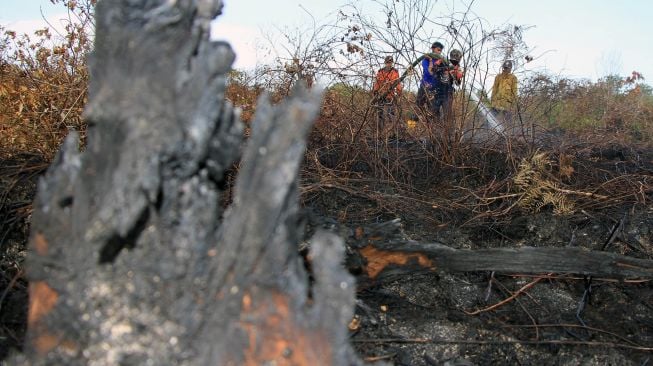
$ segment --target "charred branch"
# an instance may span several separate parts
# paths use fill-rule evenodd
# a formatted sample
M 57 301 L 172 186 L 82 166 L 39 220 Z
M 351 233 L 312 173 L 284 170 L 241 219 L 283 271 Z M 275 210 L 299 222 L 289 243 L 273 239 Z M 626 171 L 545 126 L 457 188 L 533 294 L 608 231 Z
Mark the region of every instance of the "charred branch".
M 494 271 L 498 272 L 531 274 L 546 273 L 572 274 L 619 279 L 653 279 L 653 261 L 600 251 L 592 251 L 580 248 L 531 247 L 511 248 L 502 248 L 471 250 L 455 249 L 439 243 L 395 242 L 385 243 L 376 238 L 377 241 L 368 240 L 367 244 L 358 248 L 356 252 L 360 259 L 350 262 L 359 264 L 351 270 L 362 273 L 369 280 L 379 280 L 383 278 L 419 271 L 450 272 Z

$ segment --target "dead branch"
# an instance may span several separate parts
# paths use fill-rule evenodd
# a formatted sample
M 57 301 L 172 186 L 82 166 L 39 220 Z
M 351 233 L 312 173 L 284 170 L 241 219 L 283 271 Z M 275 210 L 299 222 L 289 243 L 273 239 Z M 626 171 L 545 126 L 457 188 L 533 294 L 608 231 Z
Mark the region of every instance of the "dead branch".
M 484 312 L 491 311 L 504 305 L 508 303 L 541 281 L 545 277 L 540 277 L 529 283 L 525 285 L 515 292 L 509 297 L 497 303 L 485 308 L 474 311 L 470 311 L 462 310 L 468 315 L 477 315 Z

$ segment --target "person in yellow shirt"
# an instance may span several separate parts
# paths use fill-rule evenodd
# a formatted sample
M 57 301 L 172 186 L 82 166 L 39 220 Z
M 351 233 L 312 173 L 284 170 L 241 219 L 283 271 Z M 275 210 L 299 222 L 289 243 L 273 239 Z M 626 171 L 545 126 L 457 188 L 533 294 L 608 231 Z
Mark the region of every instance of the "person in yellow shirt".
M 491 97 L 491 106 L 492 110 L 497 117 L 504 122 L 504 129 L 513 129 L 513 114 L 516 108 L 517 98 L 517 92 L 518 84 L 516 76 L 512 72 L 512 61 L 506 59 L 502 66 L 502 72 L 495 77 Z

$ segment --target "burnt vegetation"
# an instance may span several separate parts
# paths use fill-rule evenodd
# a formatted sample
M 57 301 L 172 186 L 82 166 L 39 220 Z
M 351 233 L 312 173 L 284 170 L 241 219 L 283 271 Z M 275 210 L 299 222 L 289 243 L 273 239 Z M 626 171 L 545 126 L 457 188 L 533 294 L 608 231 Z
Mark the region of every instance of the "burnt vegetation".
M 507 134 L 488 125 L 479 109 L 498 59 L 513 58 L 521 65 L 535 59 L 526 42 L 528 27 L 514 25 L 490 26 L 470 9 L 445 15 L 429 0 L 370 2 L 386 16 L 373 20 L 355 3 L 337 10 L 329 21 L 312 23 L 308 29 L 282 29 L 285 47 L 271 49 L 278 56 L 269 64 L 253 70 L 230 70 L 231 50 L 208 39 L 208 21 L 219 12 L 218 2 L 200 12 L 191 0 L 148 12 L 149 1 L 118 24 L 107 9 L 127 10 L 133 1 L 53 0 L 68 9 L 71 21 L 62 36 L 44 30 L 26 36 L 1 28 L 0 53 L 0 359 L 38 364 L 177 362 L 181 364 L 355 364 L 386 362 L 402 365 L 531 364 L 647 364 L 653 349 L 653 213 L 650 202 L 653 185 L 653 91 L 640 74 L 610 75 L 593 82 L 519 70 L 518 129 Z M 465 77 L 453 102 L 454 118 L 437 122 L 414 107 L 419 70 L 409 72 L 396 119 L 379 124 L 370 88 L 374 73 L 386 55 L 393 55 L 402 73 L 435 37 L 464 52 Z M 139 42 L 139 50 L 121 48 L 130 41 Z M 166 34 L 185 34 L 192 44 Z M 166 14 L 185 21 L 166 23 Z M 93 47 L 93 34 L 105 42 Z M 111 64 L 115 53 L 124 58 Z

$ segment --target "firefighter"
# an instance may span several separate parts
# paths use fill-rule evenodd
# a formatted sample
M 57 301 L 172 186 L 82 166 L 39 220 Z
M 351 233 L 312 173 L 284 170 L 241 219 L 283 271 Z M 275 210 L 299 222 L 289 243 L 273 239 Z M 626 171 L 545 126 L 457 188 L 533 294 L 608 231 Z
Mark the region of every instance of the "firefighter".
M 450 122 L 452 115 L 452 110 L 454 89 L 454 85 L 460 85 L 462 80 L 463 74 L 460 64 L 463 55 L 460 50 L 454 49 L 449 53 L 449 63 L 441 60 L 435 64 L 433 73 L 436 80 L 436 93 L 434 105 L 434 114 L 437 120 Z
M 516 108 L 517 96 L 517 87 L 518 82 L 516 77 L 512 72 L 513 64 L 511 60 L 505 60 L 502 65 L 502 72 L 495 77 L 492 90 L 491 101 L 491 106 L 492 110 L 499 120 L 504 123 L 504 130 L 511 130 L 513 127 L 513 114 Z
M 376 105 L 379 123 L 382 128 L 387 120 L 393 120 L 396 116 L 398 101 L 402 91 L 402 84 L 398 81 L 400 77 L 398 70 L 394 66 L 394 61 L 392 56 L 387 56 L 384 60 L 384 67 L 378 70 L 373 87 L 373 94 Z
M 421 64 L 423 73 L 416 99 L 418 109 L 435 115 L 435 97 L 438 81 L 434 77 L 434 69 L 437 63 L 441 62 L 442 58 L 441 54 L 444 49 L 444 45 L 440 42 L 437 41 L 432 44 L 431 49 L 432 52 L 422 59 Z

